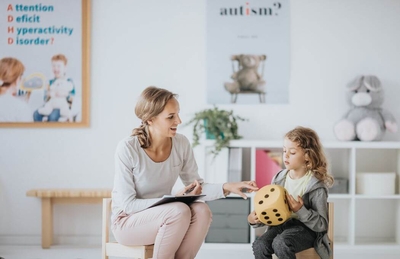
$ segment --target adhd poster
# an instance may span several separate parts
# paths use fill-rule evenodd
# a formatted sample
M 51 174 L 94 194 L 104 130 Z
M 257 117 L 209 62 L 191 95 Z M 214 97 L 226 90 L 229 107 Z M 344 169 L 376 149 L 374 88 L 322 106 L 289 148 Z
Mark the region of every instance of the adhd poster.
M 86 31 L 88 20 L 86 14 L 90 2 L 83 0 L 70 0 L 66 1 L 48 0 L 0 0 L 0 35 L 0 59 L 11 57 L 19 60 L 25 67 L 21 82 L 18 86 L 17 97 L 27 102 L 32 113 L 33 124 L 54 125 L 80 124 L 87 121 L 87 112 L 85 106 L 87 106 L 88 71 L 86 66 L 87 58 L 89 31 Z
M 253 0 L 249 1 L 237 0 L 207 0 L 206 16 L 207 89 L 207 103 L 214 104 L 287 104 L 289 100 L 290 54 L 290 11 L 289 0 Z

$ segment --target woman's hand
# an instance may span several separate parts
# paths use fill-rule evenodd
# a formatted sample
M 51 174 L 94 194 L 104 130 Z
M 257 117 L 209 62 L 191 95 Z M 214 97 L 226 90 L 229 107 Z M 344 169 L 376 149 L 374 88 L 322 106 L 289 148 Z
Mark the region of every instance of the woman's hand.
M 294 212 L 298 212 L 296 211 L 300 210 L 304 203 L 301 197 L 299 195 L 298 197 L 298 201 L 295 200 L 292 195 L 291 195 L 287 193 L 286 195 L 290 209 Z
M 246 192 L 249 193 L 255 191 L 256 191 L 259 189 L 256 184 L 255 181 L 244 181 L 240 182 L 236 182 L 228 183 L 223 184 L 223 189 L 225 197 L 231 193 L 234 193 L 239 195 L 245 199 L 247 199 L 247 196 L 242 192 Z
M 200 195 L 202 192 L 202 187 L 200 183 L 196 180 L 194 182 L 186 186 L 180 191 L 176 194 L 176 196 L 191 195 Z
M 257 224 L 261 223 L 258 218 L 258 216 L 257 216 L 255 211 L 252 211 L 248 216 L 248 221 L 249 223 L 255 225 L 253 224 Z

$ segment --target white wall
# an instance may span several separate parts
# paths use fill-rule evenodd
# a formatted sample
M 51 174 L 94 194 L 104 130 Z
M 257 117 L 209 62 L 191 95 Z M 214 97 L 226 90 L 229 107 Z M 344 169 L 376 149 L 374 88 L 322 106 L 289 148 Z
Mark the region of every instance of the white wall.
M 41 214 L 40 199 L 26 197 L 25 192 L 32 188 L 51 188 L 55 187 L 76 188 L 111 188 L 113 179 L 113 154 L 118 141 L 129 134 L 132 128 L 139 125 L 133 111 L 136 99 L 144 87 L 151 85 L 167 88 L 180 95 L 181 117 L 184 122 L 197 110 L 210 106 L 206 104 L 205 43 L 205 1 L 169 0 L 151 0 L 143 1 L 121 0 L 117 1 L 101 0 L 92 0 L 91 89 L 91 126 L 86 129 L 0 129 L 0 244 L 21 243 L 40 244 Z M 345 84 L 360 74 L 374 74 L 380 78 L 386 91 L 386 99 L 383 106 L 392 112 L 400 124 L 400 72 L 400 29 L 400 1 L 392 0 L 304 0 L 291 2 L 291 60 L 290 105 L 223 105 L 250 120 L 240 124 L 240 133 L 247 139 L 280 139 L 286 131 L 299 124 L 314 128 L 324 140 L 334 140 L 333 125 L 349 108 L 345 100 Z M 100 242 L 101 205 L 64 205 L 55 207 L 55 233 L 63 241 L 74 241 L 76 236 Z M 385 140 L 400 140 L 400 134 L 386 133 Z M 181 127 L 179 131 L 191 138 L 191 129 Z

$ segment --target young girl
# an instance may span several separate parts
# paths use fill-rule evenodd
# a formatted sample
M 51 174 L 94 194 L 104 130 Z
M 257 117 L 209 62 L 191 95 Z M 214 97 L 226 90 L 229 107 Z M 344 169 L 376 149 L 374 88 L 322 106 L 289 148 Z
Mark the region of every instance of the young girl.
M 281 225 L 268 227 L 267 231 L 253 243 L 253 252 L 256 259 L 272 258 L 272 254 L 276 254 L 278 258 L 292 259 L 296 258 L 295 254 L 303 250 L 314 247 L 322 259 L 329 258 L 331 252 L 327 235 L 328 221 L 328 210 L 327 205 L 328 189 L 333 183 L 333 178 L 327 171 L 327 161 L 321 144 L 318 135 L 312 129 L 301 127 L 297 127 L 285 134 L 283 149 L 283 160 L 287 169 L 278 172 L 272 180 L 272 184 L 284 186 L 288 193 L 287 198 L 290 208 L 293 213 L 290 219 Z M 248 222 L 255 227 L 263 226 L 254 211 L 248 215 Z
M 17 88 L 21 80 L 22 75 L 25 69 L 23 64 L 17 59 L 13 58 L 4 58 L 0 60 L 0 122 L 33 122 L 33 114 L 26 102 L 16 97 Z
M 136 104 L 135 113 L 142 122 L 140 126 L 134 129 L 131 136 L 120 141 L 115 154 L 115 170 L 114 187 L 112 193 L 112 231 L 117 241 L 124 245 L 145 245 L 154 244 L 153 259 L 193 259 L 200 248 L 208 231 L 211 221 L 211 212 L 207 204 L 203 202 L 194 202 L 189 206 L 180 202 L 173 202 L 146 209 L 150 205 L 161 199 L 162 195 L 170 195 L 176 181 L 179 177 L 186 187 L 175 195 L 196 194 L 205 194 L 204 200 L 210 200 L 223 198 L 230 192 L 238 194 L 244 198 L 248 198 L 242 191 L 245 187 L 249 192 L 258 190 L 254 181 L 218 184 L 204 183 L 199 175 L 197 166 L 191 146 L 187 138 L 176 132 L 181 121 L 179 114 L 180 108 L 175 94 L 165 89 L 153 87 L 148 87 L 142 93 L 139 100 Z

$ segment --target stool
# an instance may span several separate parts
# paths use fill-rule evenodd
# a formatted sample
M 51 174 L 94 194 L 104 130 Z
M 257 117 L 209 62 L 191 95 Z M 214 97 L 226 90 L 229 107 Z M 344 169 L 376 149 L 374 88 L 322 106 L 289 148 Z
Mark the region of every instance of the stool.
M 103 198 L 103 211 L 102 234 L 102 259 L 108 259 L 109 256 L 122 257 L 134 258 L 141 259 L 150 259 L 153 255 L 153 251 L 154 245 L 127 246 L 120 244 L 116 242 L 110 242 L 110 225 L 111 203 L 111 198 Z

